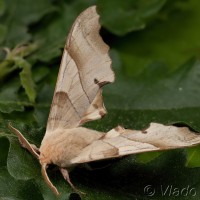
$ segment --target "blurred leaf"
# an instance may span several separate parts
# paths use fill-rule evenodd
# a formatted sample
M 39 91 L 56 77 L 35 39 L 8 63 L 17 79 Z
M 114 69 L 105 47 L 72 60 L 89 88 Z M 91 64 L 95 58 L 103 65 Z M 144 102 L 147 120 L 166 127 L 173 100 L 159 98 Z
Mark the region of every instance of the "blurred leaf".
M 29 41 L 31 37 L 31 36 L 28 32 L 28 31 L 27 27 L 22 24 L 16 24 L 15 22 L 11 21 L 9 25 L 9 27 L 7 24 L 3 24 L 3 26 L 7 27 L 6 36 L 3 42 L 2 46 L 10 47 L 12 48 L 16 45 L 21 43 L 25 43 Z
M 17 69 L 17 66 L 16 66 L 14 61 L 12 60 L 8 60 L 7 59 L 3 60 L 0 64 L 0 81 L 4 81 L 2 80 L 6 78 L 4 77 L 6 77 L 11 73 Z
M 41 104 L 39 106 L 35 107 L 34 116 L 39 125 L 43 126 L 46 125 L 48 116 L 50 111 L 50 107 L 53 96 L 53 88 L 48 85 L 45 84 L 38 95 L 37 101 Z M 44 95 L 45 93 L 45 97 Z
M 200 167 L 200 147 L 195 147 L 188 149 L 187 153 L 189 154 L 187 155 L 188 157 L 186 165 L 188 167 L 192 167 L 190 168 L 196 167 Z
M 9 138 L 10 143 L 9 154 L 8 152 L 7 168 L 9 172 L 15 179 L 24 180 L 28 180 L 34 178 L 41 175 L 40 170 L 39 163 L 28 151 L 24 151 L 24 149 L 19 145 L 19 141 L 16 139 L 12 139 L 14 138 L 10 139 Z
M 33 108 L 28 107 L 31 105 L 26 104 L 28 102 L 19 102 L 23 104 L 22 105 L 24 109 L 22 113 L 22 111 L 12 111 L 12 115 L 11 113 L 0 113 L 0 120 L 4 120 L 7 125 L 8 123 L 8 121 L 16 122 L 21 123 L 27 123 L 25 124 L 34 123 L 32 124 L 36 123 L 35 119 L 33 117 Z M 14 108 L 16 103 L 16 101 L 13 106 Z M 28 106 L 24 108 L 25 105 Z
M 10 0 L 6 0 L 5 3 L 6 8 L 5 12 L 0 21 L 0 23 L 1 23 L 7 27 L 7 33 L 5 42 L 2 44 L 5 46 L 12 48 L 18 44 L 26 42 L 31 38 L 31 36 L 28 32 L 28 27 L 26 26 L 36 22 L 40 19 L 46 14 L 55 11 L 55 7 L 52 6 L 50 1 L 46 0 L 42 0 L 42 1 L 38 0 L 34 1 L 35 2 L 28 0 L 18 0 L 14 1 Z
M 35 2 L 23 0 L 19 0 L 14 2 L 11 0 L 6 0 L 5 2 L 7 9 L 7 11 L 6 9 L 7 14 L 11 14 L 9 21 L 10 19 L 11 21 L 11 17 L 15 17 L 13 18 L 17 21 L 23 22 L 24 24 L 28 25 L 32 23 L 36 22 L 41 19 L 44 15 L 53 11 L 55 11 L 55 7 L 53 6 L 52 5 L 51 0 L 41 0 L 43 1 L 36 0 Z
M 47 66 L 41 65 L 37 65 L 37 69 L 35 66 L 33 73 L 33 76 L 34 82 L 38 83 L 39 82 L 43 80 L 45 78 L 46 78 L 50 71 L 49 68 L 45 67 Z
M 39 192 L 39 188 L 31 181 L 25 181 L 27 182 L 22 181 L 18 181 L 11 177 L 7 171 L 5 167 L 1 167 L 0 170 L 0 199 L 5 200 L 33 200 L 31 199 L 43 200 L 41 193 Z
M 2 43 L 5 39 L 7 31 L 7 30 L 6 26 L 0 24 L 0 43 Z
M 5 4 L 4 0 L 0 0 L 0 15 L 1 17 L 4 13 L 5 9 Z
M 181 5 L 178 10 L 173 11 L 165 21 L 162 20 L 148 27 L 143 31 L 133 33 L 125 37 L 117 39 L 117 42 L 113 41 L 113 46 L 119 50 L 125 71 L 128 76 L 133 76 L 141 72 L 146 67 L 153 64 L 158 63 L 162 63 L 168 66 L 172 69 L 176 68 L 184 63 L 193 56 L 199 57 L 200 53 L 200 42 L 199 38 L 200 32 L 200 21 L 198 20 L 200 17 L 200 4 L 198 0 L 190 0 L 186 3 Z M 184 24 L 180 22 L 184 20 Z
M 15 71 L 19 68 L 22 69 L 19 75 L 20 75 L 21 84 L 25 91 L 31 102 L 34 102 L 36 97 L 35 84 L 32 78 L 31 64 L 22 57 L 26 56 L 35 50 L 36 46 L 31 44 L 30 45 L 24 46 L 18 46 L 11 51 L 9 49 L 5 49 L 5 50 L 7 53 L 7 54 L 4 59 L 0 64 L 0 71 L 1 69 L 0 76 L 0 81 L 2 81 L 9 75 Z
M 36 52 L 29 58 L 33 60 L 38 59 L 46 62 L 61 55 L 62 51 L 61 52 L 61 48 L 64 48 L 65 41 L 70 27 L 71 27 L 73 22 L 79 13 L 84 9 L 91 5 L 92 1 L 90 0 L 85 1 L 81 0 L 76 0 L 78 1 L 71 2 L 67 4 L 68 3 L 61 2 L 58 8 L 59 8 L 59 12 L 55 15 L 51 17 L 47 18 L 48 22 L 47 24 L 45 20 L 44 21 L 43 27 L 36 31 L 33 35 L 34 35 L 34 39 L 38 44 L 40 47 L 37 52 Z
M 1 137 L 1 133 L 2 134 L 0 130 L 0 153 L 1 151 L 0 156 L 0 167 L 5 166 L 6 166 L 7 161 L 7 157 L 9 145 L 8 139 L 4 137 Z
M 20 77 L 21 83 L 25 90 L 27 95 L 28 95 L 30 101 L 33 102 L 34 102 L 36 97 L 35 84 L 32 78 L 31 66 L 26 60 L 22 59 L 17 59 L 16 61 L 16 65 L 17 65 L 23 70 L 20 73 Z
M 0 91 L 0 111 L 4 113 L 10 113 L 14 111 L 23 111 L 24 109 L 24 105 L 28 104 L 27 103 L 20 100 L 20 99 L 17 93 L 20 87 L 20 85 L 19 80 L 15 79 L 6 84 L 1 86 Z
M 153 160 L 162 154 L 161 152 L 150 152 L 148 153 L 138 154 L 136 157 L 136 161 L 140 163 L 147 163 Z
M 102 0 L 98 0 L 97 3 L 99 11 L 101 15 L 101 17 L 102 25 L 106 27 L 109 31 L 117 35 L 124 35 L 132 31 L 143 29 L 145 28 L 147 22 L 157 14 L 165 4 L 167 0 L 151 0 L 147 1 L 143 0 L 139 0 L 135 1 L 131 0 L 122 1 L 118 0 L 108 0 L 110 1 Z
M 186 108 L 192 108 L 200 106 L 200 90 L 199 86 L 200 82 L 199 75 L 200 77 L 200 60 L 193 58 L 173 72 L 163 64 L 156 64 L 149 66 L 144 69 L 142 73 L 132 79 L 124 76 L 122 76 L 122 72 L 117 74 L 117 79 L 115 83 L 109 86 L 106 92 L 108 105 L 111 108 L 119 109 L 120 107 L 124 110 L 128 109 L 147 110 L 166 110 Z M 113 102 L 113 98 L 115 99 Z

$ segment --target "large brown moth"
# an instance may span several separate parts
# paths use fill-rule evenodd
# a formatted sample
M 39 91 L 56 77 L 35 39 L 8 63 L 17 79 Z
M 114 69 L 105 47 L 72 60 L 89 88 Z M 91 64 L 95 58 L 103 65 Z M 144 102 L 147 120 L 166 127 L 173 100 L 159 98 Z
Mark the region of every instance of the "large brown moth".
M 64 50 L 55 90 L 48 120 L 45 134 L 39 149 L 34 145 L 29 143 L 19 131 L 10 125 L 10 127 L 17 135 L 22 146 L 32 153 L 39 161 L 41 165 L 43 177 L 52 190 L 58 195 L 59 192 L 49 179 L 46 170 L 49 164 L 54 164 L 58 166 L 64 178 L 75 189 L 69 178 L 69 170 L 82 163 L 86 163 L 99 160 L 119 157 L 132 154 L 193 146 L 200 143 L 200 136 L 191 131 L 185 127 L 166 126 L 158 123 L 152 123 L 145 131 L 129 130 L 119 126 L 106 133 L 100 132 L 82 127 L 86 122 L 102 118 L 106 113 L 102 97 L 102 88 L 105 84 L 114 82 L 114 73 L 111 68 L 111 60 L 108 54 L 109 48 L 103 41 L 99 33 L 100 26 L 99 21 L 99 16 L 96 11 L 96 7 L 92 6 L 81 13 L 75 21 L 69 33 Z

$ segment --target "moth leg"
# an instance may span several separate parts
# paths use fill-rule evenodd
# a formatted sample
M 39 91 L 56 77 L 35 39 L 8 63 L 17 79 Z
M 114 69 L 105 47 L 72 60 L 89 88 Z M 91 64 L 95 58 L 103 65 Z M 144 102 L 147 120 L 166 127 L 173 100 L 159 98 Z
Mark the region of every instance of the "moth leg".
M 46 182 L 52 191 L 53 191 L 58 197 L 59 193 L 57 189 L 52 183 L 49 178 L 46 171 L 47 167 L 48 167 L 47 164 L 43 163 L 45 164 L 42 164 L 42 171 L 41 169 L 42 173 L 42 174 Z
M 73 184 L 70 179 L 69 174 L 67 170 L 68 169 L 62 168 L 60 168 L 60 171 L 64 178 L 75 191 L 80 194 L 84 194 L 86 193 L 82 192 L 76 188 Z
M 40 153 L 39 148 L 34 144 L 30 144 L 32 148 L 32 150 L 33 148 L 35 152 L 39 155 Z
M 34 144 L 30 144 L 26 139 L 20 132 L 20 131 L 15 128 L 9 123 L 8 126 L 10 129 L 11 130 L 16 134 L 22 147 L 27 149 L 32 155 L 38 159 L 39 159 L 39 150 Z

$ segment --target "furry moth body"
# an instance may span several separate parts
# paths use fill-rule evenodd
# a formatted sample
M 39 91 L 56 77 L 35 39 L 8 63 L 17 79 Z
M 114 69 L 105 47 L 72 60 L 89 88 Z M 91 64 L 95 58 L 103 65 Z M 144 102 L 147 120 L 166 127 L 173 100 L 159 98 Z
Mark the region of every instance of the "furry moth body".
M 119 126 L 106 133 L 101 132 L 81 127 L 85 122 L 102 118 L 107 113 L 103 103 L 102 94 L 102 87 L 108 83 L 114 82 L 114 74 L 111 68 L 111 60 L 108 54 L 109 47 L 103 41 L 99 34 L 100 25 L 99 22 L 99 16 L 96 11 L 96 7 L 92 6 L 81 13 L 74 23 L 68 36 L 64 50 L 58 77 L 53 99 L 47 125 L 46 132 L 39 149 L 34 145 L 29 143 L 19 131 L 10 125 L 9 126 L 17 135 L 22 146 L 29 150 L 39 161 L 42 167 L 42 173 L 46 182 L 55 193 L 59 195 L 59 192 L 49 179 L 47 175 L 46 170 L 49 164 L 54 164 L 58 166 L 63 176 L 72 187 L 76 190 L 70 180 L 68 172 L 70 169 L 81 163 L 86 163 L 98 160 L 106 159 L 144 152 L 155 151 L 177 148 L 189 147 L 200 143 L 200 136 L 191 131 L 187 128 L 183 128 L 172 126 L 165 126 L 161 124 L 151 123 L 149 127 L 145 131 L 129 130 Z

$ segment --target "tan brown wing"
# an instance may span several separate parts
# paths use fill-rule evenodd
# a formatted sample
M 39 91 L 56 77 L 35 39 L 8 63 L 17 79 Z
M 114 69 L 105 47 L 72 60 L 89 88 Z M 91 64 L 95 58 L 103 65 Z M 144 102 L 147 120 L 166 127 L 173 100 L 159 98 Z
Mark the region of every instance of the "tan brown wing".
M 131 154 L 136 154 L 146 152 L 174 149 L 179 148 L 190 147 L 195 145 L 200 144 L 200 135 L 198 135 L 186 128 L 171 126 L 167 126 L 160 124 L 155 123 L 151 123 L 150 127 L 144 131 L 142 131 L 123 129 L 122 127 L 118 127 L 112 130 L 105 134 L 105 136 L 100 139 L 93 142 L 82 150 L 80 154 L 76 157 L 71 160 L 71 164 L 85 163 L 99 160 L 112 158 L 119 157 Z
M 100 27 L 99 20 L 99 16 L 96 11 L 96 6 L 92 6 L 84 11 L 75 21 L 68 36 L 63 55 L 60 68 L 52 104 L 47 125 L 47 134 L 58 128 L 71 128 L 76 127 L 88 121 L 100 118 L 106 113 L 103 103 L 101 91 L 102 86 L 106 84 L 114 81 L 114 74 L 111 68 L 111 60 L 108 54 L 109 48 L 103 41 L 99 33 Z

